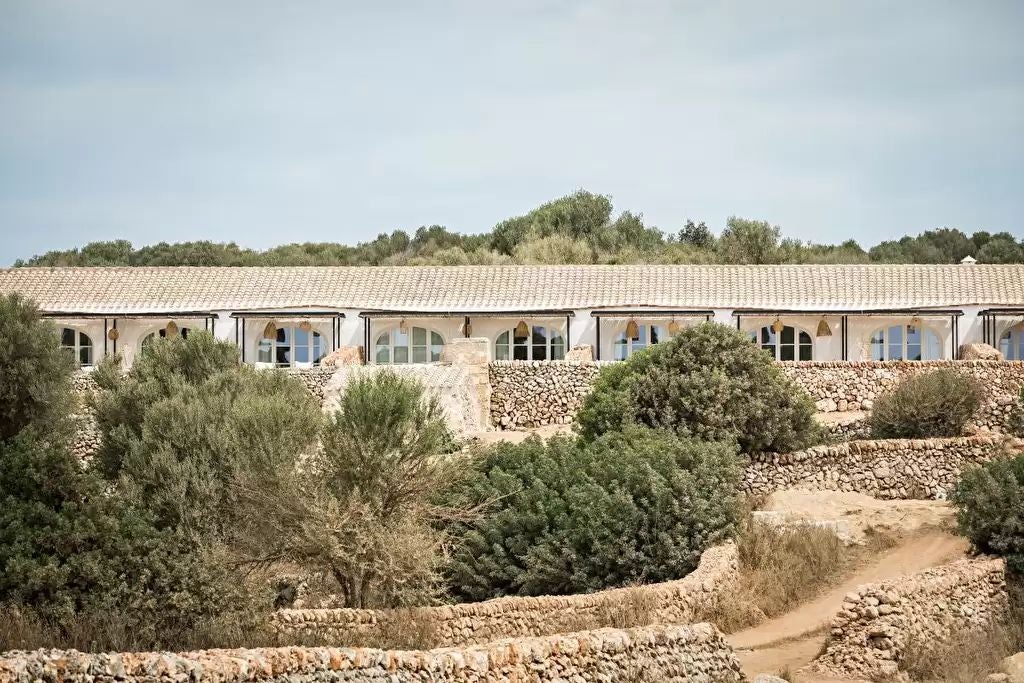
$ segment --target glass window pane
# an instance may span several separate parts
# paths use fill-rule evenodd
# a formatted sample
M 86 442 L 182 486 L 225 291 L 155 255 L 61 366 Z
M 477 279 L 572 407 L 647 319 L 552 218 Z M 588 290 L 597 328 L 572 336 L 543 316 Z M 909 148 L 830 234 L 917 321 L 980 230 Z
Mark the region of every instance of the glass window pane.
M 532 331 L 532 340 L 535 345 L 542 344 L 546 344 L 547 340 L 547 331 L 545 327 L 541 326 L 533 326 Z
M 309 347 L 309 332 L 305 331 L 300 328 L 294 328 L 294 345 L 297 347 Z
M 1008 331 L 1000 340 L 1000 344 L 999 349 L 1005 359 L 1010 360 L 1016 359 L 1012 355 L 1014 347 L 1011 343 L 1011 336 Z
M 92 348 L 87 346 L 80 348 L 79 353 L 79 361 L 81 365 L 92 365 Z
M 652 325 L 650 329 L 650 343 L 655 344 L 659 343 L 662 339 L 667 338 L 663 330 L 660 326 L 656 326 Z
M 546 345 L 533 345 L 533 355 L 532 360 L 547 360 Z
M 308 344 L 300 345 L 296 341 L 294 361 L 298 363 L 307 363 L 311 362 L 310 353 L 310 348 Z
M 771 328 L 766 326 L 761 328 L 761 341 L 762 345 L 769 344 L 774 345 L 775 341 L 775 333 Z
M 427 333 L 425 329 L 420 327 L 412 327 L 412 341 L 413 345 L 422 346 L 426 346 Z
M 911 344 L 920 345 L 921 341 L 921 328 L 917 326 L 907 326 L 907 344 L 910 345 Z
M 409 350 L 408 346 L 394 346 L 394 363 L 409 363 Z
M 389 347 L 385 346 L 378 346 L 376 352 L 376 362 L 384 364 L 390 363 L 390 351 Z
M 259 345 L 257 355 L 257 362 L 264 363 L 272 363 L 272 341 L 264 339 L 259 342 Z M 153 336 L 151 335 L 147 338 L 148 342 L 152 340 Z
M 276 348 L 275 361 L 278 365 L 287 366 L 291 364 L 290 360 L 291 356 L 289 347 L 285 345 L 277 345 Z
M 431 344 L 437 346 L 444 346 L 444 341 L 442 336 L 436 332 L 431 332 Z
M 779 346 L 779 359 L 785 361 L 790 361 L 795 360 L 795 349 L 794 345 L 790 344 L 784 344 Z
M 799 360 L 804 361 L 808 361 L 813 360 L 813 347 L 808 344 L 802 344 L 799 346 L 800 352 L 800 356 Z
M 290 344 L 289 339 L 288 332 L 288 328 L 278 327 L 276 333 L 276 342 L 279 344 Z
M 783 344 L 790 344 L 794 343 L 795 334 L 795 330 L 792 326 L 787 326 L 783 328 L 781 335 L 782 339 L 781 340 Z
M 75 344 L 75 330 L 68 328 L 64 328 L 62 331 L 62 345 L 68 347 L 73 347 Z
M 565 356 L 565 349 L 564 345 L 560 343 L 556 344 L 553 343 L 551 349 L 551 360 L 563 360 Z
M 1020 360 L 1024 360 L 1024 335 L 1018 335 L 1016 347 L 1016 354 L 1013 359 Z
M 908 343 L 906 349 L 906 359 L 912 361 L 918 361 L 922 360 L 921 351 L 921 346 L 918 344 L 912 344 Z
M 625 360 L 628 355 L 628 347 L 625 333 L 620 333 L 615 339 L 613 345 L 613 360 Z
M 503 345 L 507 346 L 509 343 L 509 332 L 507 331 L 502 333 L 498 336 L 496 341 L 496 345 Z
M 325 355 L 326 355 L 323 341 L 321 335 L 315 331 L 312 335 L 313 343 L 313 352 L 312 361 L 317 362 Z
M 437 362 L 441 360 L 441 356 L 443 351 L 443 345 L 438 344 L 431 346 L 430 361 L 433 362 Z
M 495 344 L 495 360 L 509 360 L 509 348 L 507 344 Z M 506 337 L 507 340 L 507 335 L 501 335 Z
M 399 329 L 394 330 L 394 339 L 393 344 L 395 347 L 402 346 L 409 346 L 409 337 L 408 332 L 404 333 Z
M 379 335 L 376 342 L 376 346 L 390 346 L 390 334 L 386 332 Z
M 937 360 L 942 358 L 942 344 L 937 334 L 927 329 L 924 333 L 924 340 L 923 359 L 928 360 Z
M 414 363 L 427 363 L 427 348 L 424 346 L 412 346 L 412 359 Z
M 513 360 L 528 360 L 528 347 L 521 345 L 514 345 L 513 350 Z
M 812 342 L 810 335 L 806 332 L 800 330 L 799 337 L 799 343 L 803 345 L 804 344 L 811 344 Z

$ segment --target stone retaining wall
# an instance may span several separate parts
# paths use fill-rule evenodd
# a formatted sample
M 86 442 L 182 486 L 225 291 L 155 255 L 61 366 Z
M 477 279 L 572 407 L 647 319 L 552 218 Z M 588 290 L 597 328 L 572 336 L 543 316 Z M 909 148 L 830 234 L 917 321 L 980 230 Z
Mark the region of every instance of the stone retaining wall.
M 952 368 L 979 379 L 985 391 L 985 399 L 974 426 L 998 431 L 1002 430 L 1024 382 L 1024 361 L 971 361 L 871 362 L 785 362 L 779 364 L 783 371 L 810 395 L 821 412 L 870 410 L 876 397 L 889 391 L 903 378 L 911 374 L 942 368 Z M 523 429 L 570 422 L 590 389 L 600 367 L 606 363 L 523 361 L 497 361 L 490 364 L 492 424 L 502 429 Z
M 962 470 L 1022 448 L 1024 442 L 995 435 L 981 435 L 946 439 L 855 441 L 833 445 L 815 447 L 802 451 L 785 454 L 765 453 L 752 455 L 745 469 L 742 486 L 747 493 L 762 495 L 783 489 L 834 490 L 861 493 L 884 499 L 944 499 L 957 482 Z
M 735 545 L 728 543 L 705 551 L 697 570 L 680 580 L 644 586 L 622 588 L 581 595 L 501 598 L 482 602 L 423 608 L 415 610 L 415 620 L 430 631 L 431 640 L 438 645 L 451 646 L 486 643 L 503 638 L 540 636 L 617 625 L 618 620 L 642 618 L 648 623 L 669 624 L 687 624 L 710 618 L 720 595 L 732 589 L 738 576 L 738 557 Z M 388 610 L 333 609 L 288 609 L 275 612 L 274 628 L 289 634 L 311 633 L 330 642 L 347 643 L 373 642 L 395 612 Z
M 992 621 L 1004 618 L 1009 610 L 1002 559 L 978 558 L 963 560 L 883 583 L 860 586 L 855 592 L 847 594 L 840 612 L 833 618 L 824 651 L 811 666 L 812 670 L 825 675 L 875 680 L 895 675 L 908 644 L 921 648 L 946 640 L 950 635 L 973 631 L 983 632 Z
M 710 623 L 684 626 L 663 626 L 626 630 L 605 629 L 574 634 L 497 642 L 484 646 L 426 651 L 386 651 L 357 648 L 307 648 L 293 647 L 244 650 L 211 650 L 180 654 L 158 653 L 89 654 L 73 651 L 11 652 L 0 658 L 0 683 L 35 683 L 40 680 L 67 683 L 127 683 L 159 681 L 187 681 L 191 683 L 247 683 L 251 681 L 282 683 L 321 683 L 346 681 L 431 682 L 467 683 L 481 681 L 698 681 L 729 683 L 743 681 L 738 660 L 722 634 Z

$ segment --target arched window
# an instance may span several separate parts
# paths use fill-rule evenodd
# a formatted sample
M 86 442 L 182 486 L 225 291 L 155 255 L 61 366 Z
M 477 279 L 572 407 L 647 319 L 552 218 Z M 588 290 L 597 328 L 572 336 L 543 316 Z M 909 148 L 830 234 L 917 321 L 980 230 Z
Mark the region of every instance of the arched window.
M 377 363 L 383 364 L 426 363 L 439 361 L 444 347 L 444 339 L 438 332 L 421 327 L 414 326 L 403 332 L 397 327 L 382 333 L 376 339 L 374 357 Z
M 813 360 L 813 341 L 809 332 L 790 326 L 784 326 L 778 334 L 771 326 L 763 326 L 755 337 L 755 341 L 766 351 L 777 360 L 784 361 L 791 361 L 795 360 L 806 361 Z
M 272 339 L 264 338 L 260 340 L 257 355 L 257 362 L 272 364 L 278 367 L 292 367 L 298 365 L 315 365 L 326 355 L 327 350 L 320 333 L 310 330 L 304 330 L 300 327 L 276 327 L 276 336 Z
M 141 343 L 142 350 L 148 347 L 156 337 L 157 335 L 161 338 L 167 338 L 167 332 L 166 328 L 162 328 L 158 332 L 149 334 L 144 337 Z M 181 338 L 186 339 L 188 338 L 190 332 L 190 328 L 179 328 L 177 333 Z
M 940 359 L 942 355 L 942 344 L 940 338 L 935 332 L 920 325 L 907 324 L 909 325 L 895 325 L 876 330 L 870 337 L 871 358 L 878 361 L 891 360 L 904 360 L 915 361 Z
M 93 366 L 93 345 L 89 336 L 84 333 L 71 328 L 62 328 L 61 345 L 65 352 L 75 358 L 79 367 Z
M 520 335 L 516 329 L 508 330 L 498 335 L 495 342 L 495 360 L 562 360 L 565 356 L 565 340 L 563 335 L 560 331 L 540 325 L 526 326 L 527 335 Z
M 613 338 L 613 359 L 618 360 L 625 360 L 634 352 L 668 339 L 669 336 L 665 327 L 653 324 L 637 324 L 637 335 L 627 339 L 628 330 L 621 331 Z
M 1024 326 L 1020 325 L 1017 325 L 1005 331 L 1000 339 L 999 349 L 1006 360 L 1024 360 Z

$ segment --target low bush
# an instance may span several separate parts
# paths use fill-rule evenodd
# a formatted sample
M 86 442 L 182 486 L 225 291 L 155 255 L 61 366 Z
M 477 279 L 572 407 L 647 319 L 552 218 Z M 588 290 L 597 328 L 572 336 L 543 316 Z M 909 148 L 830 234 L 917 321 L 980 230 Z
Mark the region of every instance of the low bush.
M 1024 575 L 1024 453 L 1011 458 L 1000 458 L 964 472 L 951 498 L 957 509 L 957 520 L 960 533 L 969 539 L 977 552 L 1005 556 L 1008 569 L 1019 575 Z
M 543 442 L 533 436 L 520 444 L 502 444 L 485 451 L 465 480 L 447 491 L 444 503 L 465 508 L 488 504 L 479 520 L 454 525 L 455 548 L 448 572 L 451 593 L 464 600 L 481 600 L 500 596 L 580 593 L 635 583 L 647 583 L 677 579 L 694 570 L 704 549 L 733 536 L 741 513 L 737 486 L 741 467 L 732 444 L 692 441 L 670 433 L 633 427 L 586 442 L 563 436 Z
M 752 343 L 749 337 L 726 326 L 708 323 L 682 331 L 671 340 L 630 356 L 626 361 L 603 368 L 592 391 L 587 397 L 577 416 L 577 426 L 584 438 L 591 439 L 631 424 L 671 430 L 684 437 L 713 441 L 729 441 L 737 444 L 741 452 L 773 451 L 788 452 L 802 449 L 819 441 L 822 434 L 813 417 L 815 409 L 810 397 L 788 379 L 767 354 Z
M 917 438 L 950 437 L 963 435 L 966 426 L 978 411 L 982 401 L 981 387 L 976 380 L 950 369 L 940 369 L 925 373 L 913 375 L 900 382 L 893 391 L 876 399 L 869 421 L 871 433 L 874 438 Z

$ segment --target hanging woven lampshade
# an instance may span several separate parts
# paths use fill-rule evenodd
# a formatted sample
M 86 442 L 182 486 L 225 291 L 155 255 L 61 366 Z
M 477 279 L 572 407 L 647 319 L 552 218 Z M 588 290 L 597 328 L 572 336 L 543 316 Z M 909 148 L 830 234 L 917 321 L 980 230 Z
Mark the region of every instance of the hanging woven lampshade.
M 626 327 L 626 336 L 631 339 L 639 337 L 639 327 L 634 319 L 630 319 Z
M 529 327 L 524 320 L 520 320 L 516 326 L 514 332 L 516 337 L 524 338 L 529 336 Z
M 277 333 L 277 329 L 276 325 L 273 320 L 267 323 L 264 329 L 263 334 L 264 339 L 272 340 L 276 339 Z
M 676 320 L 672 319 L 668 325 L 668 330 L 669 334 L 673 336 L 679 333 L 682 327 L 680 323 Z
M 910 324 L 915 327 L 921 325 L 922 321 L 920 317 L 915 315 L 912 319 L 911 318 Z
M 108 331 L 107 336 L 109 340 L 116 341 L 119 337 L 119 331 L 117 328 L 113 328 Z
M 171 338 L 177 336 L 179 331 L 178 327 L 173 321 L 169 321 L 165 329 L 165 334 L 166 338 Z
M 408 326 L 406 320 L 402 317 L 399 324 L 399 330 L 402 334 L 406 334 L 408 331 Z
M 308 332 L 312 330 L 312 326 L 311 322 L 307 320 L 303 320 L 299 325 L 299 329 L 305 332 Z
M 816 334 L 817 337 L 825 337 L 832 336 L 832 331 L 826 320 L 823 317 L 819 322 L 817 327 Z
M 776 318 L 776 320 L 772 323 L 771 327 L 772 331 L 776 333 L 776 334 L 781 333 L 785 326 L 781 318 Z

